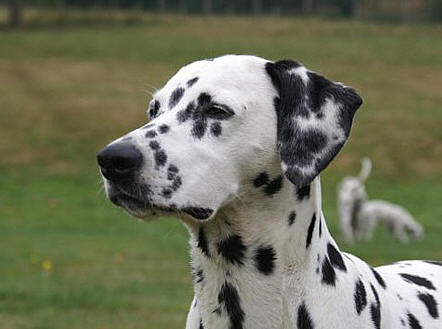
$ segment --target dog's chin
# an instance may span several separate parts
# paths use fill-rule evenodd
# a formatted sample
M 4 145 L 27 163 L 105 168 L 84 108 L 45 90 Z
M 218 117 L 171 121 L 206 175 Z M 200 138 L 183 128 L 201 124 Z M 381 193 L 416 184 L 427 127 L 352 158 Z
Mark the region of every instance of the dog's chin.
M 124 209 L 128 213 L 132 216 L 145 221 L 150 221 L 162 216 L 166 215 L 170 215 L 175 210 L 173 207 L 157 206 L 151 203 L 150 201 L 138 199 L 128 195 L 121 193 L 120 193 L 109 196 L 109 200 L 114 204 Z

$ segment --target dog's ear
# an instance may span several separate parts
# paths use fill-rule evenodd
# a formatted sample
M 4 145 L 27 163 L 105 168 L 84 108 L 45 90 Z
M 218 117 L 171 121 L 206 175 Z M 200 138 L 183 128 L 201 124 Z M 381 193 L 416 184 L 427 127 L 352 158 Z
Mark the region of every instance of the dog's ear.
M 289 180 L 298 187 L 306 186 L 325 168 L 341 149 L 348 137 L 355 112 L 362 105 L 362 99 L 352 88 L 330 81 L 322 76 L 308 70 L 299 63 L 289 60 L 284 60 L 276 62 L 267 62 L 266 70 L 279 93 L 279 97 L 274 100 L 277 113 L 277 131 L 278 145 L 284 173 Z

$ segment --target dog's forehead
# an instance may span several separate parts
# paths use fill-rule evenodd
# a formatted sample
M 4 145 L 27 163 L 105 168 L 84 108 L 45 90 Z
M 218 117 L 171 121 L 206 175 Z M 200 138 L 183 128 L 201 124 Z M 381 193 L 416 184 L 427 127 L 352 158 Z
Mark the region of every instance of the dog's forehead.
M 181 68 L 175 75 L 170 78 L 163 88 L 160 89 L 155 95 L 156 98 L 169 97 L 178 88 L 189 89 L 194 86 L 198 89 L 205 89 L 225 87 L 240 87 L 247 83 L 257 83 L 259 79 L 265 71 L 265 63 L 269 61 L 259 57 L 247 55 L 228 55 L 212 59 L 202 60 L 191 63 Z

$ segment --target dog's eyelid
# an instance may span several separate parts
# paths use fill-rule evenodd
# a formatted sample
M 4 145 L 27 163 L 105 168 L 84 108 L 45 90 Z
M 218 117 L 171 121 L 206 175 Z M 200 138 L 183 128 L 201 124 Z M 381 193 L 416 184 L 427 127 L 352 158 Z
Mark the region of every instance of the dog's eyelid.
M 210 108 L 220 109 L 221 110 L 225 110 L 226 108 L 226 107 L 220 104 L 219 104 L 214 103 L 210 105 Z
M 214 103 L 209 106 L 209 110 L 211 108 L 223 111 L 231 115 L 234 115 L 235 113 L 229 106 L 221 104 L 215 103 Z
M 202 115 L 206 116 L 209 118 L 220 120 L 225 120 L 230 118 L 235 115 L 234 111 L 227 106 L 222 104 L 212 103 L 211 103 L 201 109 L 202 113 Z

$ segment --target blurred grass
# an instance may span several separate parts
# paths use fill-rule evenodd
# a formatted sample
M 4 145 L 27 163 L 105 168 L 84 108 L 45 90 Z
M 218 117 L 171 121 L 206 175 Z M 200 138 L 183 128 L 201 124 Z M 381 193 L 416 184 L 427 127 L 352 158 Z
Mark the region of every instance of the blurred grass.
M 189 287 L 187 253 L 184 247 L 185 235 L 178 221 L 164 219 L 159 226 L 144 225 L 128 218 L 115 208 L 108 207 L 101 193 L 97 192 L 98 186 L 87 179 L 59 177 L 26 179 L 15 177 L 1 177 L 0 186 L 6 186 L 9 193 L 2 193 L 0 200 L 2 207 L 2 219 L 0 223 L 1 249 L 0 320 L 11 318 L 10 328 L 115 328 L 177 328 L 181 326 L 191 291 Z M 49 269 L 43 265 L 46 261 L 50 262 Z M 24 325 L 16 323 L 14 319 L 19 319 Z
M 369 195 L 403 204 L 424 224 L 427 234 L 426 240 L 406 247 L 390 239 L 385 230 L 379 230 L 374 241 L 344 248 L 375 264 L 408 258 L 442 259 L 440 237 L 442 233 L 442 92 L 442 26 L 401 26 L 311 19 L 214 17 L 210 19 L 195 17 L 143 15 L 136 25 L 44 26 L 34 29 L 0 31 L 0 328 L 182 328 L 192 293 L 188 273 L 187 234 L 178 220 L 170 219 L 145 224 L 134 221 L 106 201 L 101 190 L 94 155 L 107 142 L 143 123 L 150 92 L 159 87 L 183 64 L 201 58 L 217 56 L 226 53 L 251 53 L 273 59 L 293 58 L 334 79 L 356 87 L 364 97 L 366 103 L 358 113 L 350 141 L 341 154 L 323 176 L 325 212 L 333 232 L 337 234 L 334 186 L 343 175 L 358 173 L 360 157 L 367 155 L 374 160 L 374 172 L 368 183 Z

